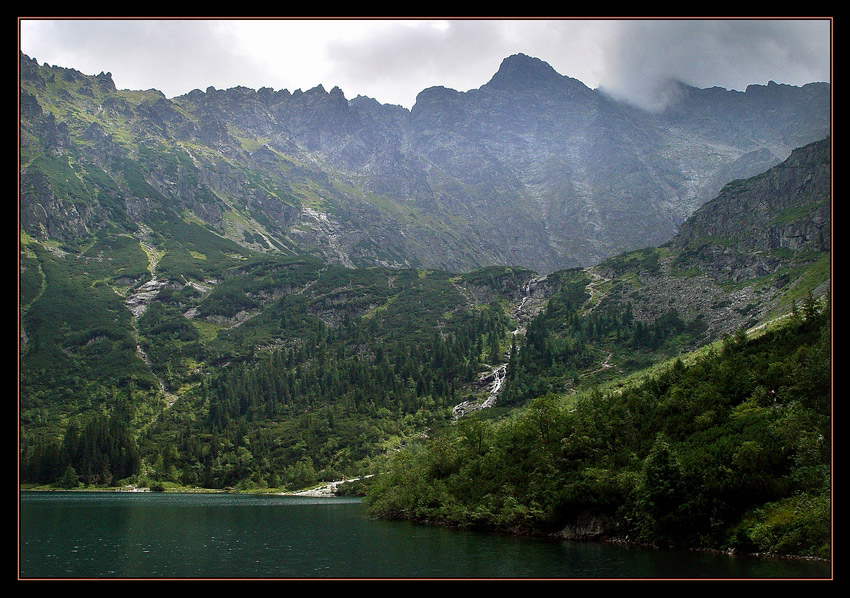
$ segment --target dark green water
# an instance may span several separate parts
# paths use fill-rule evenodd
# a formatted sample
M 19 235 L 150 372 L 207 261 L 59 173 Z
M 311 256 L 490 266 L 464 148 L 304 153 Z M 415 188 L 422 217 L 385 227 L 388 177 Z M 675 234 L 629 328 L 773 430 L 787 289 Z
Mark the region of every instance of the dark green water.
M 20 507 L 20 578 L 685 578 L 824 578 L 830 576 L 830 566 L 821 563 L 657 550 L 476 533 L 406 523 L 368 520 L 364 507 L 357 499 L 207 494 L 114 493 L 51 493 L 23 492 Z

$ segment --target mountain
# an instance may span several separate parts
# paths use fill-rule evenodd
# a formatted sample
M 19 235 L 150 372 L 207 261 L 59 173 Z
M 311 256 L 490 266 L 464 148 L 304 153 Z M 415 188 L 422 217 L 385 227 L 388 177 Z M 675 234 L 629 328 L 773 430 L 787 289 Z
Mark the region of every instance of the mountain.
M 654 278 L 650 268 L 642 268 L 639 274 L 643 304 L 673 303 L 684 312 L 704 315 L 715 338 L 743 326 L 749 327 L 764 319 L 787 311 L 794 302 L 801 303 L 809 290 L 822 293 L 830 278 L 832 204 L 831 139 L 827 138 L 794 150 L 787 160 L 757 176 L 733 181 L 726 185 L 715 198 L 704 204 L 683 224 L 674 238 L 650 253 L 658 257 L 658 277 Z M 627 255 L 600 263 L 595 269 L 606 277 L 614 277 Z M 800 280 L 808 272 L 809 279 Z
M 831 138 L 827 138 L 794 150 L 787 160 L 755 177 L 733 181 L 683 223 L 677 235 L 666 244 L 616 255 L 594 266 L 561 271 L 544 310 L 532 321 L 509 370 L 504 400 L 519 404 L 552 390 L 570 393 L 590 380 L 596 382 L 617 380 L 656 362 L 782 318 L 828 292 L 831 281 Z
M 592 267 L 563 270 L 532 281 L 551 288 L 543 307 L 512 345 L 497 403 L 508 412 L 467 417 L 438 430 L 396 455 L 372 482 L 365 497 L 371 516 L 479 530 L 725 552 L 799 556 L 829 561 L 833 555 L 834 503 L 831 284 L 831 139 L 826 139 L 795 149 L 787 160 L 755 177 L 732 181 L 691 216 L 668 244 L 613 256 Z
M 21 225 L 33 238 L 82 243 L 100 230 L 115 228 L 136 235 L 179 217 L 249 250 L 313 256 L 348 266 L 420 267 L 465 271 L 492 264 L 525 267 L 541 273 L 591 264 L 626 250 L 658 245 L 670 239 L 684 219 L 731 180 L 753 176 L 785 159 L 793 148 L 827 136 L 830 125 L 829 84 L 751 86 L 744 92 L 676 86 L 678 101 L 658 115 L 615 101 L 572 78 L 558 74 L 546 62 L 523 55 L 507 57 L 487 85 L 464 93 L 438 86 L 421 91 L 411 111 L 363 97 L 347 100 L 341 90 L 208 89 L 169 99 L 157 91 L 117 91 L 108 72 L 92 77 L 67 68 L 45 65 L 21 55 Z
M 141 229 L 142 241 L 124 232 L 101 234 L 83 247 L 21 236 L 21 418 L 27 479 L 55 480 L 64 472 L 57 440 L 68 443 L 65 427 L 72 423 L 72 439 L 96 414 L 109 413 L 136 437 L 147 438 L 148 473 L 155 479 L 218 487 L 259 483 L 293 484 L 341 473 L 366 473 L 387 444 L 497 400 L 499 406 L 517 406 L 549 392 L 571 392 L 624 377 L 662 360 L 803 307 L 830 286 L 831 142 L 829 138 L 795 150 L 786 161 L 752 179 L 733 181 L 685 222 L 676 237 L 662 246 L 619 254 L 592 267 L 562 270 L 540 276 L 526 269 L 494 266 L 460 274 L 409 268 L 351 268 L 310 258 L 251 252 L 194 222 L 163 222 L 161 230 Z M 232 457 L 245 437 L 264 444 L 271 436 L 300 451 L 286 449 L 246 467 L 216 465 L 195 445 L 170 457 L 180 465 L 174 473 L 153 464 L 164 443 L 188 443 L 190 438 L 232 438 L 216 450 Z M 86 481 L 102 483 L 118 475 L 86 461 Z M 353 437 L 347 426 L 366 427 L 370 434 Z M 313 444 L 300 444 L 309 429 Z M 316 418 L 324 422 L 318 429 L 307 425 Z M 312 476 L 302 475 L 308 457 Z M 289 481 L 281 480 L 280 471 L 291 471 Z
M 443 88 L 424 89 L 411 111 L 360 97 L 347 101 L 341 91 L 200 90 L 169 100 L 157 91 L 118 91 L 107 73 L 93 77 L 21 57 L 20 150 L 20 479 L 23 484 L 65 488 L 133 486 L 284 492 L 340 479 L 378 474 L 369 499 L 373 513 L 504 530 L 635 540 L 721 550 L 766 551 L 821 557 L 829 554 L 832 147 L 827 86 L 754 86 L 741 93 L 673 85 L 679 101 L 657 115 L 616 102 L 528 56 L 509 57 L 489 83 L 466 94 Z
M 553 392 L 570 396 L 806 305 L 829 286 L 831 238 L 831 139 L 804 144 L 828 86 L 765 86 L 738 92 L 679 87 L 681 102 L 658 115 L 612 101 L 534 58 L 511 56 L 488 84 L 465 94 L 439 87 L 422 91 L 412 111 L 362 98 L 346 101 L 341 91 L 205 90 L 169 100 L 156 91 L 118 91 L 107 73 L 93 77 L 21 57 L 20 411 L 24 481 L 112 484 L 125 480 L 223 488 L 299 488 L 321 479 L 370 473 L 382 468 L 388 450 L 496 401 L 495 415 Z M 656 236 L 658 243 L 618 254 L 614 249 Z M 544 264 L 539 271 L 513 264 Z
M 787 161 L 751 179 L 734 181 L 725 186 L 718 196 L 698 209 L 682 226 L 670 244 L 674 249 L 700 252 L 699 261 L 703 267 L 709 268 L 713 277 L 738 280 L 751 277 L 754 268 L 757 275 L 764 275 L 773 269 L 769 263 L 759 259 L 746 261 L 742 256 L 757 257 L 770 250 L 828 252 L 831 247 L 831 146 L 829 138 L 794 150 Z M 721 262 L 731 253 L 738 258 L 731 264 Z M 709 249 L 705 247 L 706 240 L 713 246 Z

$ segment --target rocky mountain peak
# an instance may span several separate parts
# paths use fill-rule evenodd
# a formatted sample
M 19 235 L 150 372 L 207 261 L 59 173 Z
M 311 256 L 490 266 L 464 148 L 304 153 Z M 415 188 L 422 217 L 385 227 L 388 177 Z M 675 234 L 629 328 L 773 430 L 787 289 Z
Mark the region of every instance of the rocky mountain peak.
M 563 82 L 571 79 L 558 73 L 549 64 L 542 60 L 522 54 L 516 54 L 505 58 L 502 62 L 498 71 L 484 87 L 490 89 L 504 91 L 517 91 L 563 84 Z
M 587 266 L 622 251 L 669 241 L 682 221 L 730 181 L 759 174 L 787 156 L 791 149 L 825 137 L 829 130 L 829 87 L 787 88 L 781 102 L 748 102 L 746 93 L 689 89 L 678 105 L 659 116 L 625 109 L 539 59 L 518 53 L 505 59 L 488 84 L 463 93 L 440 85 L 423 90 L 410 110 L 361 97 L 349 102 L 340 87 L 285 90 L 210 87 L 169 100 L 160 92 L 114 92 L 110 74 L 91 76 L 21 57 L 22 186 L 21 221 L 30 234 L 65 228 L 67 210 L 81 196 L 100 208 L 102 181 L 88 174 L 102 171 L 115 180 L 116 197 L 106 202 L 127 209 L 122 221 L 130 229 L 144 216 L 134 203 L 136 197 L 151 197 L 150 188 L 163 191 L 163 204 L 181 213 L 188 209 L 218 233 L 250 245 L 253 237 L 223 229 L 222 214 L 245 212 L 250 230 L 289 247 L 326 256 L 325 247 L 336 247 L 343 263 L 413 264 L 461 271 L 491 263 L 519 265 L 545 274 L 564 267 Z M 36 157 L 61 155 L 77 144 L 93 164 L 46 163 Z M 304 223 L 296 218 L 303 205 L 335 217 L 333 231 L 304 211 Z M 92 140 L 127 140 L 91 155 Z M 98 211 L 87 211 L 88 229 L 97 230 Z M 67 180 L 85 179 L 88 189 L 69 189 Z M 76 177 L 64 174 L 70 166 L 81 169 Z

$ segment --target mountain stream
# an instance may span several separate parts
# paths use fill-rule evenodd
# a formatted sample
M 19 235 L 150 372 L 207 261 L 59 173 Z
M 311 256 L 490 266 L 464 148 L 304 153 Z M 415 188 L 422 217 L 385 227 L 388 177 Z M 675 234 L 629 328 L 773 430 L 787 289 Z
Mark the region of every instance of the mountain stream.
M 505 383 L 510 352 L 504 356 L 506 361 L 493 366 L 490 370 L 482 373 L 476 381 L 475 386 L 488 386 L 488 396 L 483 401 L 478 398 L 465 401 L 453 407 L 453 414 L 456 420 L 475 411 L 492 407 L 496 403 Z M 511 333 L 514 337 L 525 333 L 527 322 L 537 315 L 543 307 L 547 295 L 546 290 L 546 275 L 532 279 L 522 287 L 522 295 L 518 303 L 510 309 L 510 315 L 517 323 L 517 328 Z

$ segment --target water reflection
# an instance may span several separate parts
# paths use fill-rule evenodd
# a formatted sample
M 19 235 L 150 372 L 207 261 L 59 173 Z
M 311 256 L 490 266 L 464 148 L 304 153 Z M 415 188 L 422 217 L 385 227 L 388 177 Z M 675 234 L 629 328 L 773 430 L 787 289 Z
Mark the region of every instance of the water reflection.
M 747 578 L 828 577 L 829 564 L 688 552 L 656 550 L 502 535 L 483 534 L 401 522 L 371 521 L 358 499 L 211 494 L 23 493 L 21 500 L 21 577 L 218 578 L 683 578 Z

